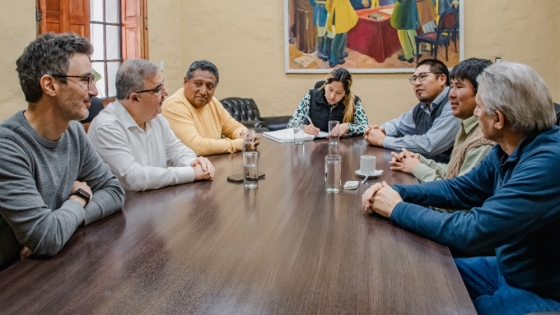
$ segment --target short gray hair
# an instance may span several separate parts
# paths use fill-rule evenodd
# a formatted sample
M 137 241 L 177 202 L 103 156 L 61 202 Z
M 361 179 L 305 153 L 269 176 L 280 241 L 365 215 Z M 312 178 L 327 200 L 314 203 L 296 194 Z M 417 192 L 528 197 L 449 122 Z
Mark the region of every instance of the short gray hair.
M 128 59 L 122 63 L 117 72 L 116 79 L 116 88 L 117 94 L 116 98 L 119 100 L 124 100 L 128 98 L 130 94 L 144 89 L 144 81 L 158 73 L 158 66 L 153 62 L 141 59 Z
M 494 117 L 495 111 L 499 111 L 507 118 L 508 128 L 513 131 L 527 134 L 538 131 L 546 130 L 552 127 L 556 121 L 556 117 L 551 96 L 543 80 L 534 69 L 528 66 L 523 64 L 508 62 L 502 62 L 487 67 L 478 78 L 479 88 L 478 94 L 485 107 L 488 114 Z

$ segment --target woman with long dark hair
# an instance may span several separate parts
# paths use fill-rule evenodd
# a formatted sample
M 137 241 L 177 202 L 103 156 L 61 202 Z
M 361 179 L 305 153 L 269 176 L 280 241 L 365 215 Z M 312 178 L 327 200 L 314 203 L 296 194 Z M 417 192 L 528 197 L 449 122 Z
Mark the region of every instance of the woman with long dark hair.
M 362 134 L 366 129 L 368 125 L 368 120 L 359 98 L 351 92 L 352 78 L 351 74 L 344 68 L 338 68 L 327 75 L 326 79 L 317 83 L 314 89 L 309 90 L 303 98 L 295 112 L 288 123 L 288 128 L 293 128 L 295 120 L 302 120 L 307 122 L 304 128 L 305 132 L 312 135 L 316 135 L 321 131 L 328 132 L 328 121 L 335 120 L 340 121 L 339 130 L 339 135 L 355 135 Z

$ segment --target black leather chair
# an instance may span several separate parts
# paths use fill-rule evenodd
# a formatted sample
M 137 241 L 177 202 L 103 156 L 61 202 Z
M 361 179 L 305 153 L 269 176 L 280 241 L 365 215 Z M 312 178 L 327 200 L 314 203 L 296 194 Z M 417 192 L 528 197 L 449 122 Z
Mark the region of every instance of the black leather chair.
M 89 126 L 92 121 L 99 113 L 101 111 L 104 109 L 104 105 L 102 100 L 101 99 L 97 97 L 93 97 L 88 111 L 89 111 L 88 117 L 85 119 L 80 121 L 84 127 L 84 129 L 87 133 L 89 129 Z
M 260 112 L 255 102 L 252 98 L 229 97 L 221 100 L 220 101 L 225 109 L 229 112 L 232 117 L 248 128 L 254 128 L 258 132 L 271 131 L 285 129 L 291 116 L 261 117 Z
M 79 122 L 83 124 L 86 123 L 91 123 L 92 121 L 99 113 L 101 111 L 104 109 L 103 101 L 100 98 L 96 97 L 92 97 L 91 103 L 89 109 L 88 108 L 89 113 L 87 118 Z

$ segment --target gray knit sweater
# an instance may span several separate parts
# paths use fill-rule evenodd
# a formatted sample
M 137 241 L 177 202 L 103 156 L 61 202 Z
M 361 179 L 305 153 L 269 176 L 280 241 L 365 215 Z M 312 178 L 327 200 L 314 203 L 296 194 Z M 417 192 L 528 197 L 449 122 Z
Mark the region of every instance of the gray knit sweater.
M 23 115 L 24 111 L 20 111 L 0 124 L 0 271 L 17 260 L 23 246 L 30 248 L 33 253 L 38 255 L 53 256 L 59 252 L 80 224 L 88 224 L 105 217 L 121 209 L 124 202 L 124 192 L 117 179 L 99 157 L 89 142 L 81 125 L 77 122 L 71 122 L 69 127 L 57 141 L 50 141 L 37 134 Z M 73 184 L 76 180 L 86 182 L 93 191 L 93 200 L 83 209 L 78 201 L 68 200 Z

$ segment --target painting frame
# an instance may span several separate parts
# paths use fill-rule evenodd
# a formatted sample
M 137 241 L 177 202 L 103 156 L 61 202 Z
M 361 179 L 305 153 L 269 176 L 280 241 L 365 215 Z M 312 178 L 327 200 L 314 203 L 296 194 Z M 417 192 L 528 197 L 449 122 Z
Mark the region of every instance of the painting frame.
M 297 18 L 293 12 L 297 9 L 298 13 L 303 12 L 307 13 L 304 24 L 307 31 L 311 21 L 309 21 L 309 13 L 294 6 L 297 1 L 301 2 L 306 0 L 284 0 L 284 53 L 285 73 L 290 74 L 320 74 L 329 73 L 334 68 L 339 66 L 331 67 L 331 62 L 322 60 L 317 56 L 317 46 L 316 44 L 313 53 L 300 51 L 297 44 L 292 40 L 298 38 L 291 32 L 297 22 Z M 364 67 L 364 65 L 350 62 L 339 65 L 354 73 L 413 73 L 416 66 L 416 58 L 413 62 L 407 61 L 392 61 L 391 65 L 387 60 L 388 56 L 382 56 L 381 58 L 385 57 L 384 62 L 380 63 L 373 56 L 362 53 L 362 51 L 354 50 L 346 45 L 344 51 L 346 55 L 350 54 L 349 58 L 364 59 L 374 67 Z M 456 45 L 453 61 L 448 61 L 442 60 L 450 69 L 459 62 L 464 59 L 464 20 L 464 11 L 465 1 L 461 1 L 457 8 L 459 21 L 458 22 L 458 36 L 456 36 Z M 348 33 L 349 39 L 357 42 L 356 38 L 361 39 L 352 28 Z M 398 44 L 399 49 L 389 56 L 391 59 L 400 58 L 398 53 L 403 51 L 402 46 Z M 381 23 L 371 23 L 371 21 L 358 20 L 357 26 L 368 25 L 373 24 L 380 25 Z M 422 55 L 421 59 L 431 58 L 431 52 L 426 52 L 422 49 L 420 49 Z M 369 9 L 353 10 L 363 17 L 364 15 L 373 9 Z M 385 17 L 383 22 L 386 29 L 389 22 L 388 19 L 393 16 L 389 14 L 389 18 Z M 302 61 L 298 64 L 295 57 L 296 53 L 301 55 L 299 57 Z M 396 46 L 394 38 L 396 34 L 392 34 L 393 51 Z M 449 49 L 453 49 L 454 43 L 449 42 Z M 442 52 L 446 50 L 441 46 L 438 50 Z M 382 10 L 383 6 L 372 8 Z M 389 12 L 390 6 L 387 6 L 386 12 Z M 310 62 L 306 67 L 304 62 Z M 313 45 L 308 41 L 307 46 Z M 394 28 L 391 32 L 397 32 Z M 438 53 L 438 60 L 441 54 Z M 291 3 L 294 7 L 289 7 Z M 436 15 L 440 18 L 436 10 Z M 379 4 L 379 0 L 375 1 Z M 400 62 L 401 66 L 397 66 Z

